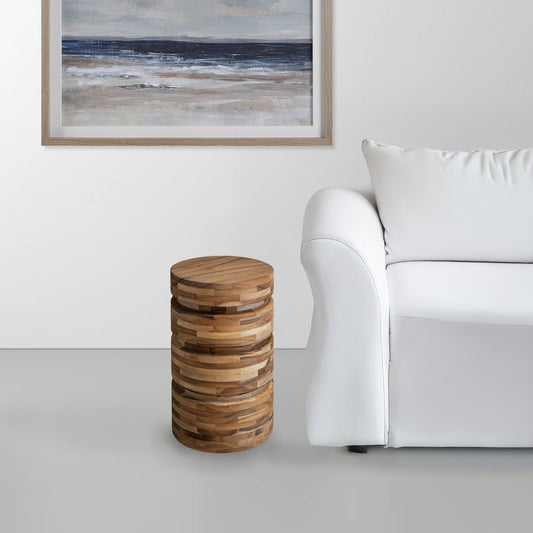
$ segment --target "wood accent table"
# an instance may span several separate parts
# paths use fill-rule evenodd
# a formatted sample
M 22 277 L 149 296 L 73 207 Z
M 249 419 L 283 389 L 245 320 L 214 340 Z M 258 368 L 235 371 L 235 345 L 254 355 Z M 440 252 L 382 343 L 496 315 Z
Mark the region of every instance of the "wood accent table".
M 197 450 L 218 453 L 241 451 L 257 446 L 267 440 L 273 429 L 273 269 L 269 264 L 253 259 L 225 256 L 214 256 L 192 259 L 178 263 L 171 268 L 172 390 L 172 427 L 175 437 L 184 445 Z

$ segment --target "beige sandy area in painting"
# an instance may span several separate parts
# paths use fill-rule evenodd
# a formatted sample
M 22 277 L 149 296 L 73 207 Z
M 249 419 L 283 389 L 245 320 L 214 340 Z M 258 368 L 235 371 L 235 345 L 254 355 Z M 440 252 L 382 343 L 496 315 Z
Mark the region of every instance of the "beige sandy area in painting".
M 277 71 L 234 70 L 214 69 L 211 73 L 201 69 L 185 68 L 160 69 L 137 62 L 121 62 L 100 58 L 66 57 L 63 61 L 62 122 L 64 126 L 134 126 L 143 125 L 166 126 L 292 126 L 312 124 L 312 107 L 311 72 L 283 70 Z

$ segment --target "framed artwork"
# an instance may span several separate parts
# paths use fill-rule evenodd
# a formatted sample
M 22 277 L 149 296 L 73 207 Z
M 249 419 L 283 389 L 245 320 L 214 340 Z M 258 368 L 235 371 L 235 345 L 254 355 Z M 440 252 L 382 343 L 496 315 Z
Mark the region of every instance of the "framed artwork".
M 327 145 L 332 143 L 332 0 L 127 0 L 42 0 L 42 145 Z

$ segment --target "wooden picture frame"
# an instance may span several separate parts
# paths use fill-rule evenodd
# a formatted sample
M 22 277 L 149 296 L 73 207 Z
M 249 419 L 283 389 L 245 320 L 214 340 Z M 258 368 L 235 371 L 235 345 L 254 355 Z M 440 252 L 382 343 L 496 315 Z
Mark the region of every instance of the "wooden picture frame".
M 310 120 L 304 125 L 278 126 L 274 127 L 255 125 L 249 128 L 229 125 L 222 125 L 182 128 L 174 125 L 160 128 L 147 124 L 131 126 L 120 124 L 115 127 L 107 127 L 107 124 L 86 126 L 77 124 L 78 117 L 84 117 L 83 110 L 65 115 L 65 101 L 70 105 L 74 98 L 66 100 L 64 94 L 63 68 L 64 58 L 62 50 L 65 46 L 61 18 L 62 0 L 42 0 L 42 145 L 50 146 L 57 145 L 143 145 L 150 146 L 167 145 L 221 145 L 262 146 L 332 145 L 332 0 L 309 0 L 312 4 L 312 60 L 310 94 Z M 93 46 L 95 42 L 104 42 L 107 47 L 110 40 L 86 37 L 79 41 Z M 139 84 L 131 86 L 159 90 L 160 86 L 147 86 Z M 110 90 L 118 91 L 129 87 L 113 85 Z M 222 4 L 232 6 L 235 2 L 222 0 Z M 99 89 L 99 95 L 108 94 L 106 85 L 105 90 Z M 250 42 L 266 48 L 266 44 L 255 41 Z M 181 134 L 182 131 L 194 131 L 193 135 Z M 65 125 L 65 117 L 73 123 Z M 76 42 L 67 37 L 67 43 Z M 78 64 L 76 72 L 81 72 Z M 158 41 L 149 39 L 150 43 Z M 279 81 L 275 80 L 270 87 Z M 142 134 L 137 134 L 142 128 Z

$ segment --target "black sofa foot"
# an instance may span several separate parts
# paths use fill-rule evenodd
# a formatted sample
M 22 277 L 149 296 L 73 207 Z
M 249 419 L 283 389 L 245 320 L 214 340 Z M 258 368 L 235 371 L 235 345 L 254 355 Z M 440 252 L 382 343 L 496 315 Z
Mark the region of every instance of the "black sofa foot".
M 350 453 L 366 454 L 367 452 L 367 448 L 366 446 L 350 445 L 347 448 Z

